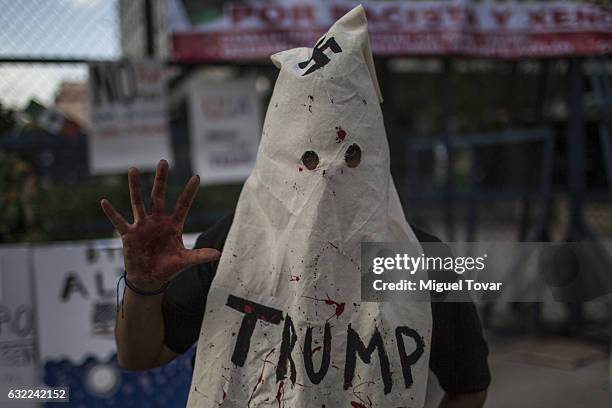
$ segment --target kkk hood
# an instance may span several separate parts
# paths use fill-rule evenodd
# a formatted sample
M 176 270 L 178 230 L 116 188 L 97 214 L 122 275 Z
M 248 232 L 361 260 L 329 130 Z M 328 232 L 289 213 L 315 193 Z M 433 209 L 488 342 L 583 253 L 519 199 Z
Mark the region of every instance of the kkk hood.
M 336 22 L 313 48 L 299 48 L 281 52 L 271 57 L 279 72 L 267 113 L 255 167 L 242 190 L 231 227 L 207 299 L 189 401 L 189 406 L 256 407 L 355 407 L 422 406 L 427 381 L 431 324 L 430 303 L 367 303 L 360 300 L 361 263 L 360 242 L 418 242 L 407 223 L 390 174 L 389 151 L 380 108 L 381 96 L 373 66 L 364 11 L 360 5 Z

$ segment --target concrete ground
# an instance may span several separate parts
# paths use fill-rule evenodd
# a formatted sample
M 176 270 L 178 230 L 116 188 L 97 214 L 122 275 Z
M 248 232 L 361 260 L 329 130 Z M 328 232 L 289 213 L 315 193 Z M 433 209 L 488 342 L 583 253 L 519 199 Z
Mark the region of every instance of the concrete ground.
M 522 362 L 512 354 L 507 351 L 507 343 L 502 346 L 490 343 L 490 354 L 489 361 L 492 374 L 492 382 L 485 407 L 498 408 L 513 408 L 517 407 L 526 408 L 612 408 L 612 392 L 609 388 L 609 364 L 608 355 L 604 356 L 573 369 L 563 369 L 553 368 Z M 433 375 L 431 377 L 426 408 L 435 408 L 443 393 Z

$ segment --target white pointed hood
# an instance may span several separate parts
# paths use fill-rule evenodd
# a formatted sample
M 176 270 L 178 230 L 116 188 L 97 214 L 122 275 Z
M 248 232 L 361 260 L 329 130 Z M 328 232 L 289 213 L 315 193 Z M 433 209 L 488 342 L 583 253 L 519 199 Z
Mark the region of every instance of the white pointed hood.
M 299 48 L 277 53 L 271 58 L 280 71 L 267 112 L 255 168 L 244 186 L 207 303 L 189 403 L 193 406 L 257 407 L 262 406 L 310 407 L 379 406 L 422 406 L 427 378 L 432 315 L 428 303 L 361 303 L 360 298 L 360 242 L 417 241 L 404 216 L 390 173 L 389 150 L 379 104 L 382 100 L 373 65 L 364 10 L 360 5 L 336 22 L 313 48 Z

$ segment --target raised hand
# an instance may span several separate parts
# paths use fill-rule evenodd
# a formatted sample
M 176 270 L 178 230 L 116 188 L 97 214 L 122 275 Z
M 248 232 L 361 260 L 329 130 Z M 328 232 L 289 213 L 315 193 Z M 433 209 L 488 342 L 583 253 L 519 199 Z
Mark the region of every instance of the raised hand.
M 162 159 L 157 166 L 151 197 L 151 214 L 146 212 L 137 168 L 130 168 L 128 172 L 128 181 L 134 222 L 130 224 L 116 211 L 108 200 L 102 198 L 101 203 L 102 209 L 120 234 L 123 243 L 124 261 L 129 281 L 144 290 L 155 289 L 174 278 L 179 272 L 193 265 L 217 260 L 221 253 L 215 249 L 207 248 L 189 250 L 184 247 L 182 237 L 184 221 L 196 195 L 199 184 L 199 176 L 191 177 L 180 196 L 171 215 L 165 215 L 165 199 L 168 163 Z

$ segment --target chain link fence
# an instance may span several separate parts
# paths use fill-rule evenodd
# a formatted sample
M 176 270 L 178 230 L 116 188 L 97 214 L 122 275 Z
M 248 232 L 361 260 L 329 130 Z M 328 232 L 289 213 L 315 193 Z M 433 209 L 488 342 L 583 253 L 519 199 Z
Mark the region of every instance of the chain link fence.
M 53 103 L 62 82 L 75 83 L 87 83 L 87 67 L 84 63 L 51 64 L 47 61 L 68 60 L 80 61 L 118 58 L 120 54 L 119 39 L 118 4 L 117 0 L 26 0 L 20 1 L 0 0 L 0 105 L 12 108 L 23 108 L 32 97 L 44 103 Z

